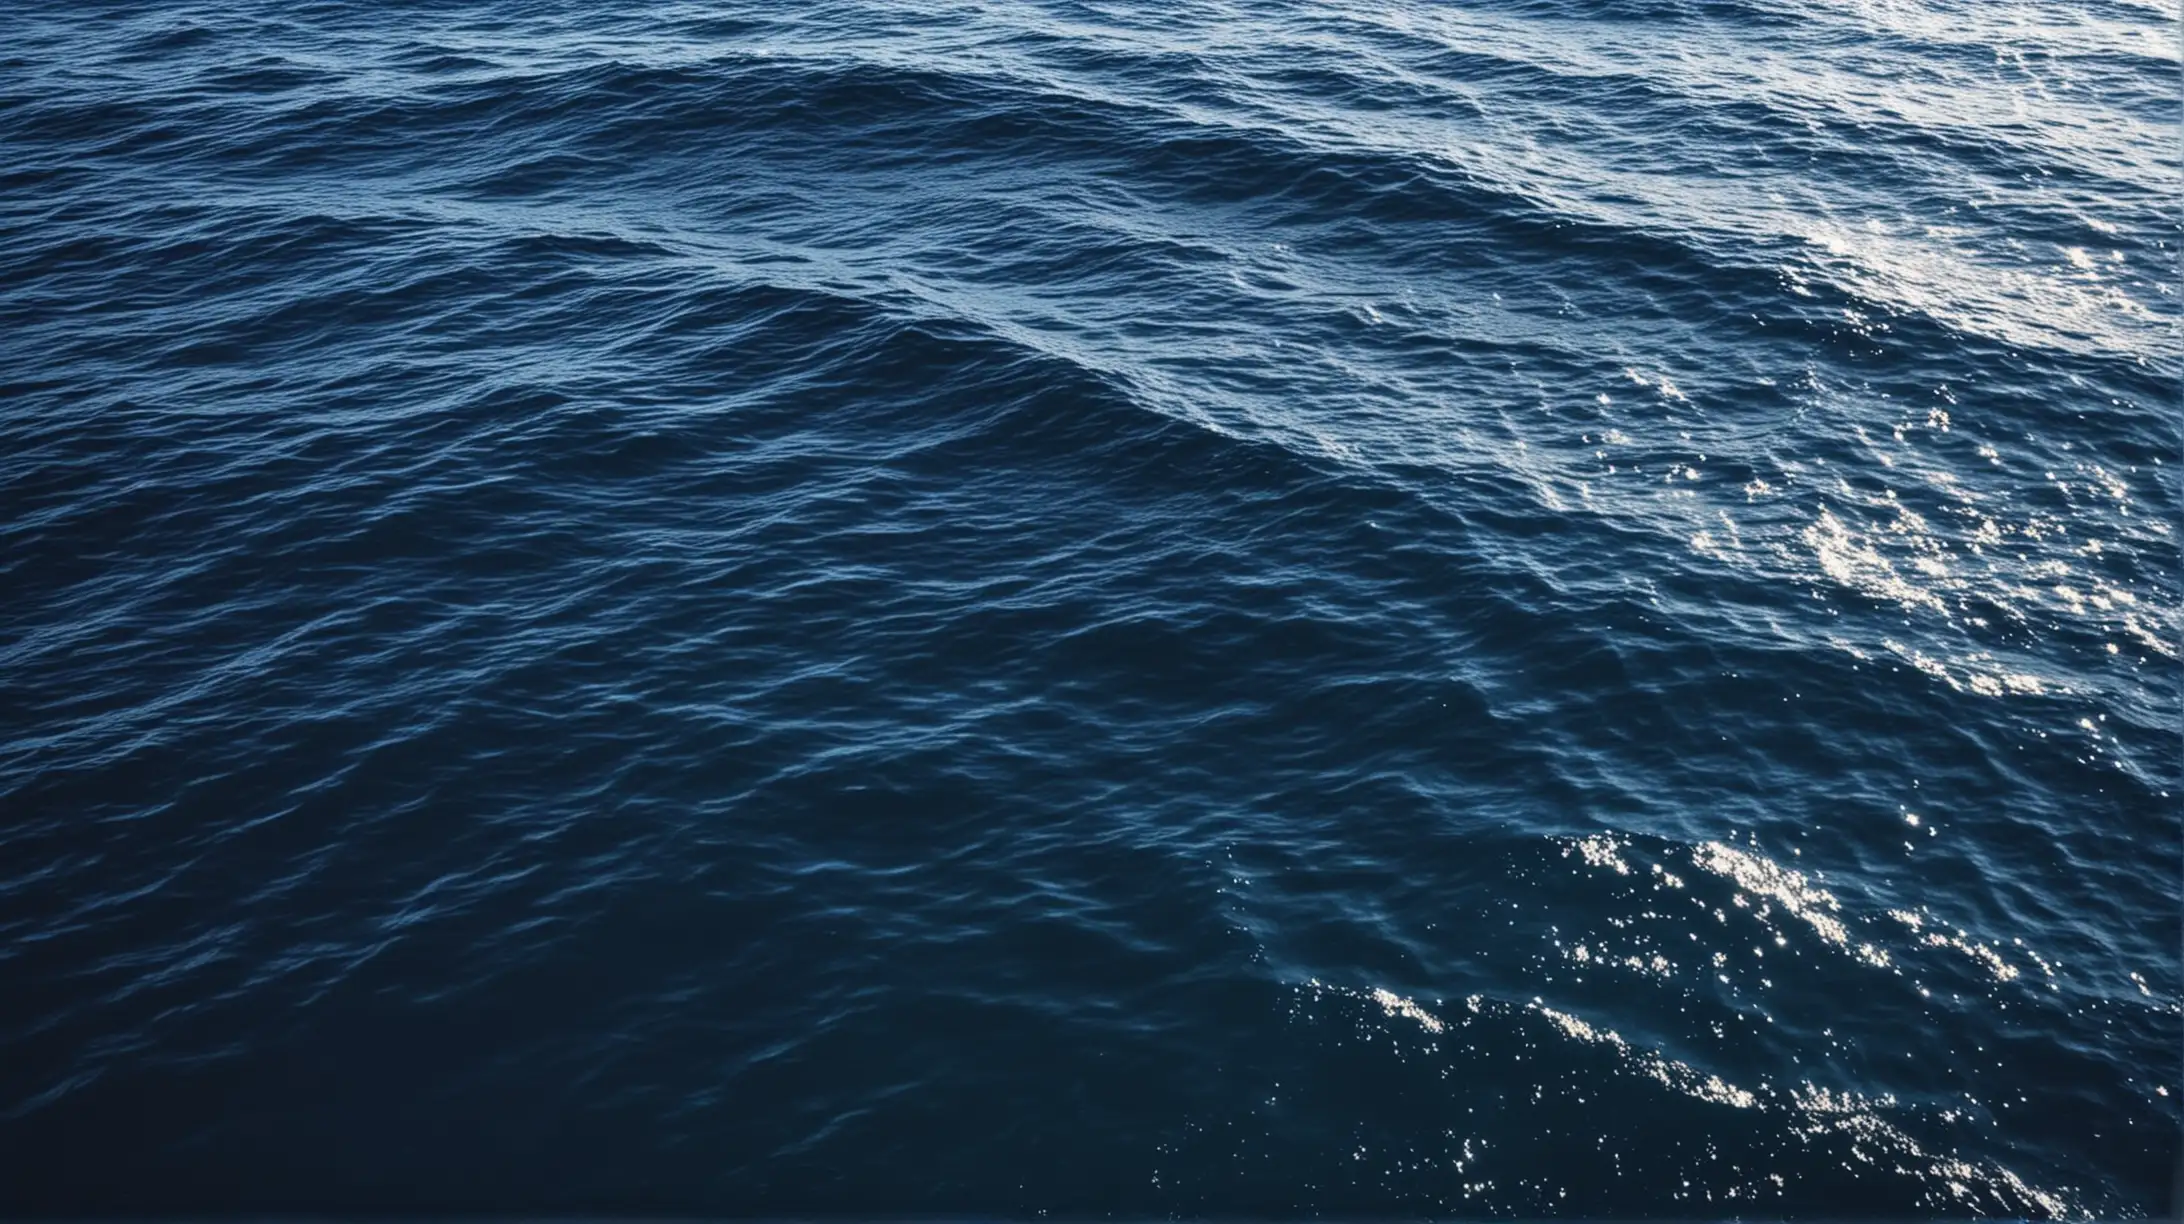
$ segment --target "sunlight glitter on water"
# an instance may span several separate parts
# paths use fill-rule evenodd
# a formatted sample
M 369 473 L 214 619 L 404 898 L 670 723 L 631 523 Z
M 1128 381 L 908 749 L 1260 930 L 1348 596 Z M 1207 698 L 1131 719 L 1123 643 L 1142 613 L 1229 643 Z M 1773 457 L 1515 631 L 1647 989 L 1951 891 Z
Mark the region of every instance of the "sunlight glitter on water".
M 1516 1004 L 1473 996 L 1465 1002 L 1466 1017 L 1452 1026 L 1413 1000 L 1386 988 L 1354 989 L 1314 980 L 1304 985 L 1313 995 L 1347 998 L 1375 1005 L 1390 1020 L 1407 1021 L 1437 1039 L 1477 1023 L 1520 1023 L 1528 1016 L 1545 1022 L 1547 1030 L 1577 1044 L 1609 1050 L 1620 1073 L 1691 1100 L 1728 1109 L 1785 1115 L 1788 1132 L 1808 1142 L 1832 1138 L 1848 1139 L 1846 1168 L 1891 1162 L 1927 1187 L 1930 1207 L 2009 1212 L 2026 1203 L 2056 1219 L 2091 1219 L 2091 1213 L 2064 1195 L 2038 1187 L 2004 1165 L 1935 1151 L 1930 1141 L 1919 1140 L 1907 1126 L 1952 1128 L 1969 1124 L 1969 1115 L 1957 1106 L 1928 1110 L 1928 1118 L 1900 1123 L 1890 1117 L 1910 1113 L 1893 1095 L 1874 1097 L 1809 1081 L 1747 1089 L 1676 1058 L 1634 1044 L 1616 1031 L 1599 1027 L 1575 1014 L 1534 999 Z M 1724 1189 L 1723 1198 L 1755 1197 L 1770 1185 L 1780 1186 L 1780 1176 L 1759 1171 Z

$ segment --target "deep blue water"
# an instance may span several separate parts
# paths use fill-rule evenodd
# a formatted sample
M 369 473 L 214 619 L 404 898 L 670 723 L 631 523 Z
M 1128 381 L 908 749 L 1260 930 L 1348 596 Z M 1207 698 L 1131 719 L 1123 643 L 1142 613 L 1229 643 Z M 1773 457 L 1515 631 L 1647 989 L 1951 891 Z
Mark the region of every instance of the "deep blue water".
M 0 30 L 0 1213 L 322 1211 L 1360 1216 L 2143 1215 L 2164 1211 L 2179 1150 L 2179 998 L 2178 9 L 2170 0 L 1527 0 L 1110 4 L 1041 0 L 401 5 L 9 1 Z

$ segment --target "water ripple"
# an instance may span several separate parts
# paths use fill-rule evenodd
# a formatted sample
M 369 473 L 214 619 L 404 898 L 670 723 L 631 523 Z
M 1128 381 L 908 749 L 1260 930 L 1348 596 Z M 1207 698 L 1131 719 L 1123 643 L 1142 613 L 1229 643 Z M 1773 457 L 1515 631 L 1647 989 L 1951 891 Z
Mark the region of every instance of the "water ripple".
M 0 1209 L 22 1212 L 1030 1213 L 2136 1216 L 2163 1210 L 2177 1153 L 2177 685 L 2175 5 L 2115 0 L 2052 11 L 1941 0 L 1508 0 L 1465 8 L 1096 2 L 506 7 L 21 6 L 0 56 L 0 488 L 0 669 Z

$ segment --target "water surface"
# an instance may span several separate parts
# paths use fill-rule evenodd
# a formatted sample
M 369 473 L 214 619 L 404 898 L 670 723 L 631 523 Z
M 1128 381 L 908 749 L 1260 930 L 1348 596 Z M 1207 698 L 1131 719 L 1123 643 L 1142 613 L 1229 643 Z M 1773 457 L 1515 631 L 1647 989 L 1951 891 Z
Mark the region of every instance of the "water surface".
M 2178 9 L 2123 0 L 1487 0 L 1458 4 L 980 2 L 289 4 L 16 1 L 0 30 L 0 1212 L 321 1211 L 1462 1216 L 2135 1216 L 2162 1212 L 2179 1148 L 2177 390 Z

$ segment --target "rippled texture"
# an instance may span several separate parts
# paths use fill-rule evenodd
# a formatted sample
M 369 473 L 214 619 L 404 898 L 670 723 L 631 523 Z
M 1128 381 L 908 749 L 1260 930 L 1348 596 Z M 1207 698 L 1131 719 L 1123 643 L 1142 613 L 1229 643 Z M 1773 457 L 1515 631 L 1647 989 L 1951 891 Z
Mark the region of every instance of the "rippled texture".
M 0 21 L 0 488 L 0 1210 L 1397 1215 L 2142 1215 L 2164 1211 L 2179 1145 L 2177 384 L 2178 9 L 2121 0 L 1483 0 L 1473 5 L 945 0 L 650 5 L 15 4 Z

